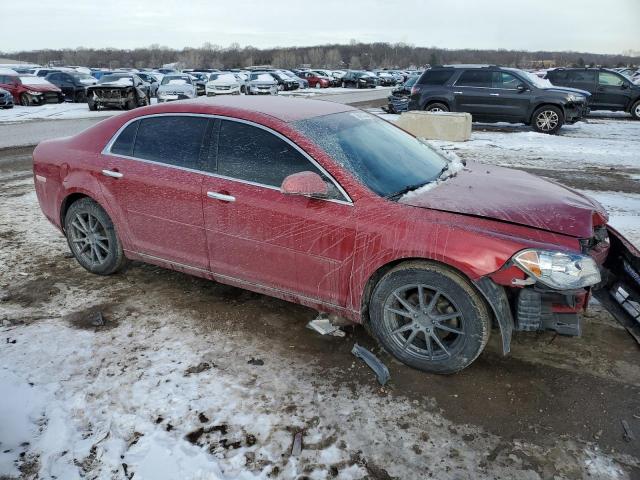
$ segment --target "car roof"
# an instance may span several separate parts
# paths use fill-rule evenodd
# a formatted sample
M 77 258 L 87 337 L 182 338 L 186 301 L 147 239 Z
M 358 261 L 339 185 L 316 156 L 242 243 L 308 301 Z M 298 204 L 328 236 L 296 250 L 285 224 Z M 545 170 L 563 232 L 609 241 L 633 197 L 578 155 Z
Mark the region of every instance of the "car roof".
M 194 113 L 206 113 L 215 114 L 219 113 L 217 106 L 226 111 L 233 110 L 245 115 L 255 113 L 266 115 L 287 123 L 321 116 L 350 111 L 358 111 L 353 107 L 333 102 L 300 98 L 290 98 L 268 95 L 270 96 L 224 96 L 181 101 L 146 108 L 165 111 L 169 112 L 171 106 L 193 107 Z M 184 107 L 179 110 L 184 112 Z

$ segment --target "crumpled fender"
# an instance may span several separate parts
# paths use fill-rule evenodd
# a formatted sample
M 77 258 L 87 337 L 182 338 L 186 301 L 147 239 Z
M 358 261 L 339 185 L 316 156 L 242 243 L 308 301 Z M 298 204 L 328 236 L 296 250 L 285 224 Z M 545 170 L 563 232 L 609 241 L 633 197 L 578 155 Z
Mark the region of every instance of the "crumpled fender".
M 505 288 L 497 284 L 488 277 L 483 277 L 473 283 L 482 294 L 490 306 L 497 322 L 501 333 L 503 355 L 510 353 L 510 345 L 514 328 L 514 320 L 505 290 Z

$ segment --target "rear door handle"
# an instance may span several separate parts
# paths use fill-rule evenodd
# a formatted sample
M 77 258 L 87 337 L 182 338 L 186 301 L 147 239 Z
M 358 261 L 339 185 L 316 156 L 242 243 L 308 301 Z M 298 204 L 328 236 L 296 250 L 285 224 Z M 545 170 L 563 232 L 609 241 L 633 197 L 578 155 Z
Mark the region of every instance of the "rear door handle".
M 500 94 L 498 93 L 490 93 L 490 96 L 500 96 Z
M 119 172 L 110 170 L 103 169 L 102 172 L 103 175 L 114 178 L 122 178 L 123 176 L 123 174 Z
M 215 192 L 210 192 L 211 191 L 207 192 L 207 197 L 214 199 L 226 202 L 235 202 L 235 197 L 230 195 L 223 194 Z
M 460 91 L 455 91 L 452 93 L 457 94 L 461 94 L 464 92 Z

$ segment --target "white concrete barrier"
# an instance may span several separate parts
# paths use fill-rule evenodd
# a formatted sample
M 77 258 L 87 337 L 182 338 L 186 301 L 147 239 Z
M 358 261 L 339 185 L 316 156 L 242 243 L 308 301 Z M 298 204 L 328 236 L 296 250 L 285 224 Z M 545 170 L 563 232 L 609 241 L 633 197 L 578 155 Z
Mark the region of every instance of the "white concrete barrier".
M 471 126 L 472 118 L 469 113 L 445 112 L 434 113 L 421 111 L 411 111 L 402 113 L 396 124 L 419 138 L 424 138 L 432 140 L 463 141 L 469 140 L 471 135 Z

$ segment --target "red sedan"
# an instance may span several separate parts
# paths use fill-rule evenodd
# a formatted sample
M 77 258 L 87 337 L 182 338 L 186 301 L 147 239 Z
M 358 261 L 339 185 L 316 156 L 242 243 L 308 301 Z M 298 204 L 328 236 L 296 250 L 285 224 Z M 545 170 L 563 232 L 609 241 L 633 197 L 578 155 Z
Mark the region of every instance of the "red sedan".
M 331 86 L 331 79 L 327 77 L 321 75 L 315 72 L 309 71 L 302 71 L 297 75 L 308 81 L 310 88 L 327 88 Z
M 15 103 L 18 103 L 23 106 L 37 105 L 41 105 L 49 103 L 61 103 L 65 100 L 62 92 L 58 87 L 41 77 L 30 75 L 26 75 L 8 74 L 0 72 L 0 88 L 7 90 L 12 94 Z
M 593 286 L 598 285 L 599 298 L 624 321 L 634 320 L 625 305 L 637 302 L 639 253 L 609 225 L 603 207 L 580 194 L 527 173 L 470 162 L 459 172 L 440 153 L 388 122 L 350 106 L 304 99 L 238 97 L 178 102 L 141 108 L 106 120 L 73 137 L 42 142 L 33 153 L 36 193 L 45 216 L 64 233 L 78 262 L 89 271 L 105 275 L 119 271 L 129 259 L 143 261 L 288 300 L 364 323 L 385 349 L 412 367 L 439 373 L 452 373 L 469 365 L 481 354 L 493 326 L 500 332 L 504 352 L 509 352 L 512 330 L 551 330 L 574 335 L 580 333 L 579 313 L 584 309 Z

